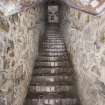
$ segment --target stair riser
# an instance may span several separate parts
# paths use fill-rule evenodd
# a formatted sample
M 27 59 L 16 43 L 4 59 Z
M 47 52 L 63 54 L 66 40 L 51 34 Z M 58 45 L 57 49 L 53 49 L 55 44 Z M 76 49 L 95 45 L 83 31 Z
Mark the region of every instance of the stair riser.
M 51 45 L 53 46 L 42 46 L 42 48 L 46 49 L 50 48 L 51 49 L 64 49 L 66 47 L 64 46 L 57 46 Z
M 65 76 L 35 76 L 37 77 L 33 77 L 31 83 L 32 81 L 32 84 L 36 83 L 34 84 L 44 82 L 42 84 L 46 83 L 45 84 L 48 82 L 49 83 L 56 83 L 54 84 L 58 83 L 61 84 L 58 82 L 64 82 L 62 83 L 66 82 L 65 83 L 71 82 L 75 79 L 73 77 Z
M 64 56 L 68 56 L 67 55 L 66 53 L 60 53 L 62 52 L 58 53 L 50 53 L 47 51 L 43 51 L 45 52 L 39 54 L 40 56 L 44 56 L 53 57 L 53 56 L 58 57 L 58 56 L 60 57 Z
M 52 69 L 54 68 L 40 68 L 38 69 L 34 69 L 33 72 L 33 76 L 54 76 L 58 75 L 59 76 L 63 75 L 66 76 L 70 76 L 74 74 L 72 73 L 74 73 L 72 68 L 67 69 L 67 68 L 62 69 L 62 68 L 57 69 L 57 68 Z
M 47 93 L 54 92 L 54 93 L 61 92 L 69 92 L 74 90 L 75 89 L 71 86 L 72 87 L 68 86 L 54 86 L 56 87 L 52 86 L 35 86 L 37 87 L 33 86 L 30 86 L 29 89 L 30 92 L 49 92 Z

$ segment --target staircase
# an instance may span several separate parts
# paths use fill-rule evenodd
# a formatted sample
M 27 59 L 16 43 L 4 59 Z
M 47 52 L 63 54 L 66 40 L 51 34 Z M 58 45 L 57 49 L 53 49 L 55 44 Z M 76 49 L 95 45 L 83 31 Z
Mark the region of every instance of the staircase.
M 78 97 L 76 83 L 75 74 L 73 68 L 71 60 L 70 62 L 69 59 L 68 54 L 64 43 L 64 39 L 62 35 L 60 34 L 59 25 L 57 24 L 49 24 L 46 31 L 45 35 L 41 41 L 40 44 L 39 52 L 39 56 L 36 62 L 35 67 L 33 71 L 32 79 L 29 87 L 28 94 L 25 101 L 24 105 L 80 105 L 80 102 Z

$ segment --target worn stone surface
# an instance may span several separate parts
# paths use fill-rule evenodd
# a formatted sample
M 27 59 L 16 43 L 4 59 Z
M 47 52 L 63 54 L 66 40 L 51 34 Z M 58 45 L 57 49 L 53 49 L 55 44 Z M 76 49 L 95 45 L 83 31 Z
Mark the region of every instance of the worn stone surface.
M 104 105 L 105 103 L 105 15 L 104 15 L 100 17 L 96 17 L 80 12 L 76 11 L 78 10 L 71 9 L 66 6 L 62 6 L 61 13 L 63 14 L 62 17 L 62 26 L 61 24 L 62 33 L 63 33 L 65 37 L 65 41 L 67 46 L 68 51 L 69 51 L 73 61 L 76 74 L 77 74 L 78 86 L 80 96 L 82 104 L 85 105 Z
M 0 105 L 22 105 L 22 104 L 27 92 L 27 87 L 29 83 L 31 76 L 32 71 L 34 64 L 34 62 L 37 56 L 38 52 L 38 47 L 39 37 L 43 34 L 44 30 L 43 25 L 44 27 L 44 20 L 43 16 L 44 11 L 42 3 L 34 8 L 32 8 L 21 13 L 13 15 L 13 16 L 6 18 L 8 25 L 4 25 L 4 23 L 1 28 L 4 30 L 2 31 L 0 31 Z M 3 23 L 0 23 L 0 27 L 1 25 Z

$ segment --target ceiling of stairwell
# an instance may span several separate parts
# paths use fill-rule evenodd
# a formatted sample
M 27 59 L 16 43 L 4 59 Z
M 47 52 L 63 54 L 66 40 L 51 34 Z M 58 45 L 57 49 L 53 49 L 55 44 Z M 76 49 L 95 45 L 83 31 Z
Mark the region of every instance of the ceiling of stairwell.
M 11 15 L 24 10 L 24 9 L 33 7 L 34 6 L 38 3 L 49 1 L 47 2 L 53 2 L 55 1 L 56 3 L 58 2 L 62 2 L 62 3 L 78 10 L 94 15 L 100 15 L 100 14 L 105 12 L 103 12 L 105 9 L 105 0 L 5 0 L 0 0 L 0 9 L 1 13 L 2 13 L 7 16 L 10 15 Z

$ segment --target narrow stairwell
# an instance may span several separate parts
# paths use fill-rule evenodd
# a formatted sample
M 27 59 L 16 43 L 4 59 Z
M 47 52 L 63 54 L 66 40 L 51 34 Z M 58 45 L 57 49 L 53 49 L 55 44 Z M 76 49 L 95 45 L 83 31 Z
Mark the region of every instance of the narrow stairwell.
M 69 59 L 68 54 L 64 43 L 64 39 L 60 32 L 59 25 L 57 24 L 48 24 L 46 32 L 42 39 L 40 43 L 39 51 L 39 55 L 34 68 L 31 82 L 28 90 L 28 94 L 25 101 L 24 105 L 80 105 L 80 101 L 78 97 L 78 94 L 76 84 L 75 74 L 73 68 L 71 60 L 70 62 Z

